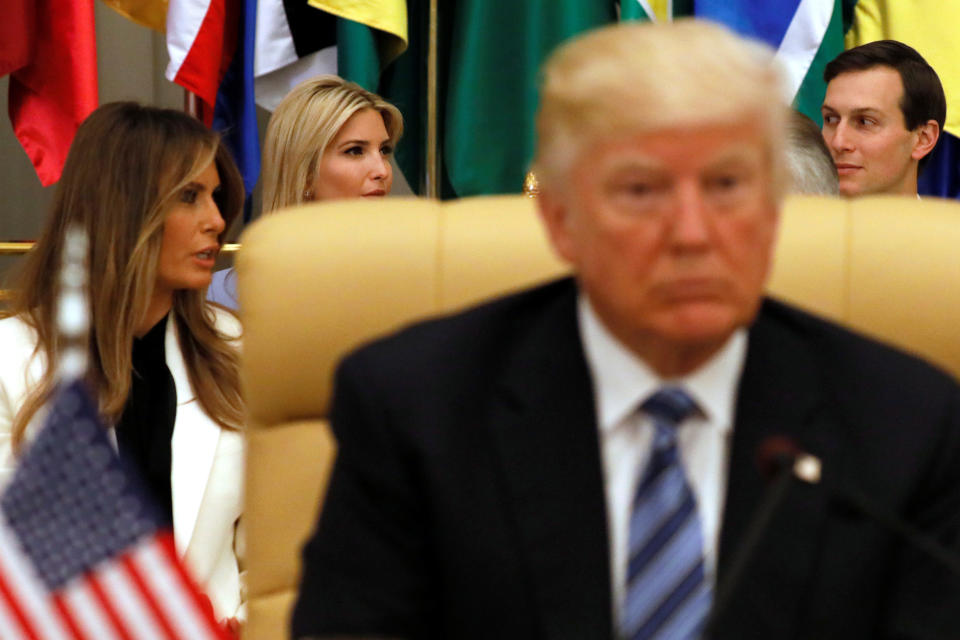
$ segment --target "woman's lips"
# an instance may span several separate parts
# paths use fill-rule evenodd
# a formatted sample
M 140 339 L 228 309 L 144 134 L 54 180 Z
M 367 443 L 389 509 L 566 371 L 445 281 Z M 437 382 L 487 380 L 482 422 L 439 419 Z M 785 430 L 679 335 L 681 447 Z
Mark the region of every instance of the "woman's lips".
M 212 247 L 209 247 L 194 254 L 194 259 L 200 264 L 205 267 L 213 268 L 214 267 L 219 250 L 219 246 Z

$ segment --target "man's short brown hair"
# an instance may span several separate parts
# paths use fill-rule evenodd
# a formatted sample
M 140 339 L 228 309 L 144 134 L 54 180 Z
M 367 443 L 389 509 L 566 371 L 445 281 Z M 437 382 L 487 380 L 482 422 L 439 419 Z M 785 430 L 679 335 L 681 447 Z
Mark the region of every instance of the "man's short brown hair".
M 894 69 L 900 77 L 903 88 L 903 95 L 899 105 L 903 114 L 906 128 L 911 131 L 931 120 L 937 121 L 941 132 L 944 126 L 946 114 L 946 99 L 940 79 L 936 72 L 916 50 L 901 42 L 893 40 L 880 40 L 861 45 L 842 52 L 824 68 L 824 80 L 828 83 L 840 74 L 871 69 L 878 66 L 885 66 Z M 920 170 L 932 154 L 928 154 L 919 162 Z

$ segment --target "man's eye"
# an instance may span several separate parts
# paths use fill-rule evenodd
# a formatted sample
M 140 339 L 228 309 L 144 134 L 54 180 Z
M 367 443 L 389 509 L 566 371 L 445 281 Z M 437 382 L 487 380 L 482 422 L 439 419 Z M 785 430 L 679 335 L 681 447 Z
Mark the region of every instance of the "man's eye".
M 858 123 L 863 126 L 870 126 L 876 123 L 873 119 L 865 117 L 862 117 L 858 119 Z
M 723 190 L 727 190 L 735 188 L 740 184 L 741 180 L 739 176 L 731 174 L 729 175 L 725 175 L 717 176 L 711 179 L 708 184 L 715 189 Z
M 191 188 L 186 188 L 181 192 L 180 197 L 180 201 L 184 203 L 191 204 L 195 203 L 198 196 L 198 190 Z
M 627 195 L 638 197 L 650 194 L 653 190 L 652 184 L 645 182 L 629 182 L 621 185 L 618 190 Z
M 824 115 L 823 120 L 825 124 L 834 124 L 838 121 L 838 117 L 833 115 Z

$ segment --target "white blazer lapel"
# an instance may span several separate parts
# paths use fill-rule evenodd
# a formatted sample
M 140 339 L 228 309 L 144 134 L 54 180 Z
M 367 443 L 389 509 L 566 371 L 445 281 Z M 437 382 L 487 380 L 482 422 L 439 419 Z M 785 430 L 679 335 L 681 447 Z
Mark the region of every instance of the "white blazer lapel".
M 166 362 L 174 381 L 177 395 L 177 410 L 171 447 L 172 455 L 171 471 L 172 505 L 176 548 L 181 555 L 185 552 L 193 535 L 208 479 L 215 456 L 221 430 L 203 411 L 190 384 L 177 336 L 174 317 L 172 313 L 168 318 L 165 342 Z

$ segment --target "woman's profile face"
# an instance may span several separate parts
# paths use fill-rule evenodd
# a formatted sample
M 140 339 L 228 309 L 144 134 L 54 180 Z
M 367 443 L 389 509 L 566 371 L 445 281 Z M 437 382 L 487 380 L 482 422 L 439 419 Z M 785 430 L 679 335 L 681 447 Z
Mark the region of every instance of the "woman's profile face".
M 220 245 L 219 237 L 226 226 L 214 198 L 220 187 L 220 179 L 216 164 L 212 162 L 181 190 L 174 205 L 165 217 L 157 273 L 156 292 L 166 293 L 184 289 L 200 289 L 209 285 Z
M 393 150 L 382 116 L 377 110 L 369 108 L 359 111 L 350 117 L 327 147 L 322 155 L 312 186 L 313 200 L 320 200 L 359 197 L 377 197 L 389 194 L 392 184 L 392 171 L 390 160 Z

